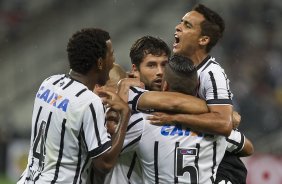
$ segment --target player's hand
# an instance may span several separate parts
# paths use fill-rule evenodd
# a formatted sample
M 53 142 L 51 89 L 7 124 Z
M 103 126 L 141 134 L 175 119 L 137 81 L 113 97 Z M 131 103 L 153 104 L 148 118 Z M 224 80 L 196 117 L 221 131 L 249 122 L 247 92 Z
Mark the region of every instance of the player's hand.
M 234 111 L 233 112 L 232 120 L 233 126 L 233 128 L 238 128 L 239 125 L 241 121 L 241 116 L 238 112 Z
M 175 114 L 169 114 L 161 112 L 156 112 L 152 113 L 149 117 L 148 115 L 147 120 L 150 120 L 150 123 L 156 125 L 173 124 L 175 124 L 176 116 Z
M 129 111 L 129 109 L 128 104 L 123 101 L 116 93 L 109 91 L 102 89 L 104 88 L 100 88 L 95 91 L 97 92 L 99 96 L 102 96 L 102 99 L 101 97 L 103 104 L 107 107 L 105 108 L 110 108 L 118 112 L 125 111 Z
M 137 78 L 123 78 L 125 79 L 121 79 L 118 83 L 118 93 L 121 98 L 126 102 L 128 101 L 128 93 L 129 89 L 131 86 L 135 87 L 139 87 L 144 89 L 145 87 L 144 83 L 139 80 L 141 79 Z

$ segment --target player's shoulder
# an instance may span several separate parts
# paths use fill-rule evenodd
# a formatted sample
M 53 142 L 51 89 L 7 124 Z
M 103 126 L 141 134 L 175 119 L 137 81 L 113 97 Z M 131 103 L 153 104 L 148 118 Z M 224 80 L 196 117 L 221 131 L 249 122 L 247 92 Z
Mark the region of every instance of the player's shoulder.
M 202 74 L 206 74 L 210 72 L 215 72 L 224 71 L 224 70 L 220 64 L 214 57 L 208 56 L 209 57 L 205 59 L 197 68 L 199 73 Z
M 64 88 L 65 85 L 67 85 L 67 83 L 71 83 L 71 85 L 63 91 L 65 91 L 63 95 L 67 95 L 73 103 L 79 103 L 79 105 L 83 105 L 83 104 L 87 105 L 93 102 L 101 101 L 101 100 L 98 95 L 97 95 L 92 91 L 88 89 L 85 85 L 71 78 L 66 74 L 56 74 L 58 75 L 53 75 L 44 80 L 45 81 L 41 84 L 46 86 L 51 85 L 53 85 L 51 86 L 57 85 L 58 88 Z M 73 80 L 73 82 L 70 81 Z
M 67 75 L 63 74 L 54 74 L 56 75 L 52 75 L 44 79 L 42 83 L 43 84 L 53 83 L 56 82 L 56 81 L 61 79 L 65 77 Z

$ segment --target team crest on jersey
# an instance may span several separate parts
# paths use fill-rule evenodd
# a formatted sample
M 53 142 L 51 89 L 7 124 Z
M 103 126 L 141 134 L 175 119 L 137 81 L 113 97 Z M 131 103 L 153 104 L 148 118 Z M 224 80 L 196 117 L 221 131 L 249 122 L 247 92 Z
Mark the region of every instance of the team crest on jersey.
M 36 96 L 38 98 L 41 100 L 42 100 L 49 104 L 54 106 L 55 107 L 62 110 L 62 111 L 66 112 L 69 103 L 69 99 L 65 98 L 62 98 L 64 97 L 60 95 L 51 91 L 50 89 L 44 89 L 44 86 L 42 86 Z
M 161 135 L 166 136 L 193 136 L 202 137 L 205 135 L 199 132 L 196 132 L 192 131 L 188 128 L 183 128 L 182 125 L 178 124 L 176 125 L 166 125 L 162 126 L 161 131 Z

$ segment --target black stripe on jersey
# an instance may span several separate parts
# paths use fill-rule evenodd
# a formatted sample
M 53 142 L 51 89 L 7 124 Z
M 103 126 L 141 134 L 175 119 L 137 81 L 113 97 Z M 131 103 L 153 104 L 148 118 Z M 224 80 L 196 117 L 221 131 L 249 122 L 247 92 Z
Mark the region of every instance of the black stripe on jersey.
M 231 99 L 232 92 L 231 94 L 231 92 L 228 84 L 228 80 L 227 75 L 223 72 L 221 73 L 224 75 L 226 83 L 226 87 L 228 94 L 228 98 Z
M 225 104 L 228 105 L 232 105 L 233 103 L 231 99 L 210 99 L 212 100 L 208 100 L 205 102 L 209 105 L 216 104 L 223 104 L 221 105 Z
M 77 182 L 80 170 L 81 160 L 81 150 L 82 150 L 81 146 L 82 146 L 81 142 L 82 136 L 81 138 L 81 133 L 83 129 L 81 126 L 80 132 L 77 139 L 78 139 L 78 148 L 79 146 L 78 159 L 77 166 L 75 176 L 73 182 L 73 184 L 76 184 Z
M 55 85 L 64 78 L 65 78 L 66 75 L 64 75 L 64 76 L 54 82 L 53 81 L 53 85 Z
M 127 131 L 128 131 L 135 125 L 139 122 L 143 120 L 143 118 L 140 118 L 136 120 L 129 125 L 128 124 Z
M 133 101 L 128 101 L 128 104 L 132 104 L 132 109 L 133 111 L 137 111 L 137 105 L 136 107 L 137 103 L 137 102 L 139 98 L 143 92 L 139 91 L 135 88 L 134 87 L 130 87 L 130 91 L 131 89 L 134 93 L 138 93 L 137 94 L 132 100 Z
M 34 136 L 33 141 L 35 140 L 37 134 L 37 130 L 38 120 L 41 113 L 42 107 L 41 105 L 40 107 L 37 114 L 35 124 L 34 132 Z
M 58 178 L 59 172 L 59 167 L 60 167 L 63 154 L 64 144 L 64 138 L 66 126 L 66 119 L 64 119 L 62 123 L 61 137 L 60 144 L 60 148 L 58 158 L 56 165 L 56 168 L 53 180 L 52 179 L 51 184 L 57 183 L 56 182 Z
M 121 152 L 130 146 L 134 144 L 140 140 L 142 136 L 141 134 L 140 136 L 139 136 L 133 140 L 125 146 L 122 148 Z
M 70 86 L 74 81 L 72 78 L 66 85 L 62 88 L 63 90 Z
M 78 97 L 84 92 L 87 91 L 87 88 L 85 88 L 83 89 L 76 94 L 75 96 Z
M 112 141 L 110 140 L 108 141 L 103 144 L 102 144 L 93 150 L 89 151 L 88 154 L 90 158 L 95 157 L 98 155 L 99 155 L 105 151 L 107 149 L 111 147 L 112 143 Z
M 176 157 L 177 159 L 177 149 L 179 146 L 179 142 L 176 142 L 175 144 L 174 159 L 175 159 L 174 162 L 174 173 L 176 173 L 176 167 L 175 167 L 177 162 Z M 175 174 L 174 183 L 177 184 L 178 182 L 178 178 Z
M 200 145 L 198 142 L 196 145 L 197 151 L 197 155 L 195 157 L 195 162 L 194 160 L 195 166 L 197 169 L 198 172 L 199 170 L 199 165 L 198 167 L 199 157 L 200 149 Z M 199 180 L 199 174 L 197 180 L 198 182 Z
M 84 129 L 82 128 L 81 130 L 81 137 L 84 143 L 86 150 L 88 150 L 88 147 L 85 137 Z M 82 127 L 83 127 L 83 123 L 84 125 L 83 121 L 81 127 Z
M 241 141 L 239 142 L 237 142 L 228 138 L 227 136 L 226 141 L 232 144 L 237 146 L 237 148 L 231 152 L 233 153 L 237 153 L 242 149 L 244 145 L 245 139 L 244 135 L 242 133 L 240 134 L 241 136 Z
M 98 142 L 98 146 L 101 146 L 101 142 L 98 126 L 96 117 L 96 113 L 93 105 L 92 103 L 88 106 L 90 106 L 90 108 L 92 115 L 94 123 L 95 134 Z
M 130 178 L 132 174 L 132 172 L 134 168 L 136 161 L 137 155 L 135 151 L 130 165 L 129 170 L 127 174 L 128 181 L 129 179 L 130 181 Z
M 215 172 L 216 160 L 216 149 L 217 145 L 216 140 L 213 144 L 213 165 L 211 169 L 212 169 L 212 176 L 210 178 L 213 184 L 215 182 L 215 178 L 213 176 Z
M 48 132 L 51 119 L 52 113 L 51 111 L 49 114 L 49 116 L 47 122 L 47 124 L 45 130 L 45 141 L 47 138 Z
M 210 70 L 209 72 L 208 72 L 210 76 L 210 81 L 211 79 L 213 89 L 214 99 L 218 99 L 217 88 L 216 82 L 213 74 Z
M 158 172 L 158 143 L 160 142 L 156 141 L 155 140 L 154 149 L 154 163 L 155 177 L 155 184 L 158 184 L 159 183 Z

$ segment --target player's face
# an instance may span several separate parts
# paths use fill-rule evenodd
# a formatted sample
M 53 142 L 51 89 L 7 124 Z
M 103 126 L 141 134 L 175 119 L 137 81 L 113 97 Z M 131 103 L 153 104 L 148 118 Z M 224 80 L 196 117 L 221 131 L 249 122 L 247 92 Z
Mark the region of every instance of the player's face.
M 196 11 L 191 11 L 184 15 L 184 16 L 179 24 L 175 27 L 176 31 L 174 35 L 175 37 L 175 42 L 173 45 L 173 53 L 184 55 L 188 57 L 192 56 L 197 50 L 201 47 L 199 43 L 201 36 L 201 28 L 200 26 L 201 22 L 205 20 L 203 15 L 199 13 Z
M 164 54 L 163 54 L 159 56 L 155 56 L 151 54 L 149 54 L 145 56 L 143 60 L 140 64 L 139 71 L 140 81 L 144 83 L 146 88 L 146 89 L 154 91 L 161 91 L 161 87 L 163 75 L 165 64 L 166 64 L 168 60 L 168 56 Z
M 117 112 L 110 110 L 108 112 L 107 110 L 106 117 L 106 125 L 108 133 L 112 135 L 114 134 L 118 124 L 119 118 L 119 116 Z
M 99 84 L 101 85 L 105 85 L 107 83 L 105 82 L 109 80 L 109 73 L 112 68 L 113 68 L 113 64 L 115 61 L 114 52 L 111 40 L 109 40 L 106 42 L 107 48 L 107 52 L 105 58 L 103 60 L 103 71 L 100 78 Z

